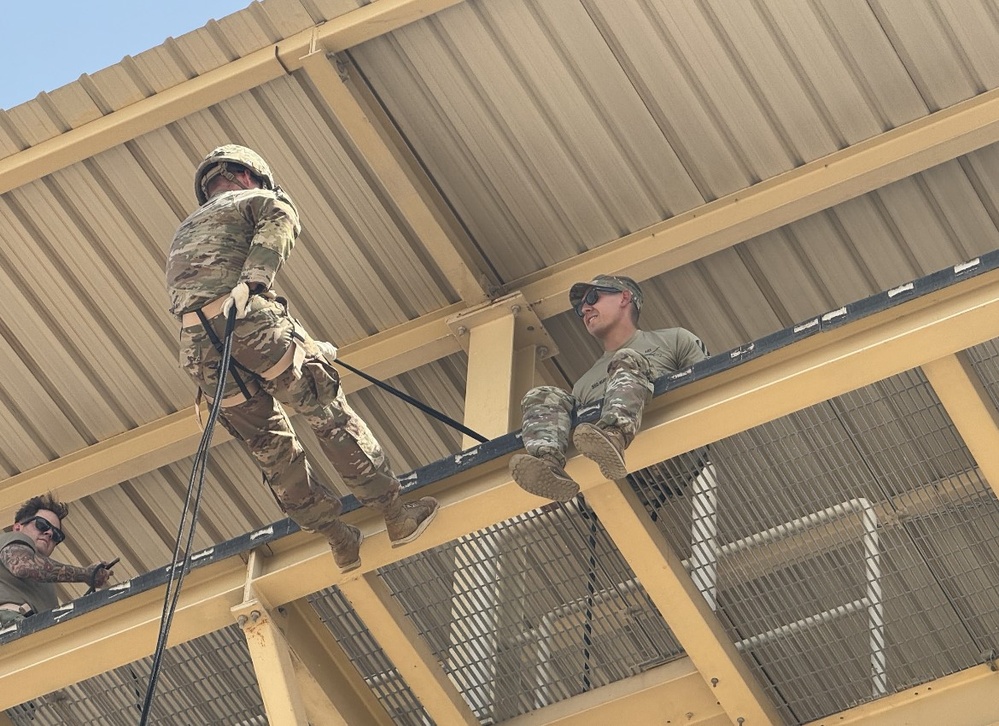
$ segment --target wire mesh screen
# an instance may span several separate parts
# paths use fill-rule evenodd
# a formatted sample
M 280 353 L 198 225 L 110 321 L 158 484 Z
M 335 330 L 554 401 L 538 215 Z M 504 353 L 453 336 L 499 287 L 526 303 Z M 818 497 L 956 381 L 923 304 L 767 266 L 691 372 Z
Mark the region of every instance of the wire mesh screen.
M 381 569 L 380 574 L 433 651 L 447 674 L 482 724 L 496 723 L 643 671 L 681 655 L 682 649 L 591 511 L 579 498 L 570 505 L 552 504 Z
M 654 521 L 683 559 L 693 579 L 790 723 L 806 722 L 979 663 L 995 646 L 999 612 L 996 542 L 999 537 L 999 504 L 921 372 L 916 369 L 712 444 L 709 459 L 687 454 L 681 466 L 669 461 L 629 477 Z
M 426 712 L 403 678 L 337 586 L 311 595 L 308 599 L 321 619 L 340 645 L 373 693 L 396 723 L 405 726 L 433 726 L 434 722 Z
M 236 726 L 265 726 L 267 722 L 245 640 L 239 628 L 234 625 L 165 651 L 155 696 L 150 712 L 149 723 L 167 726 L 189 726 L 193 724 L 224 724 Z M 62 726 L 66 724 L 98 724 L 112 726 L 133 726 L 138 722 L 149 678 L 152 658 L 145 658 L 7 710 L 6 714 L 16 726 Z

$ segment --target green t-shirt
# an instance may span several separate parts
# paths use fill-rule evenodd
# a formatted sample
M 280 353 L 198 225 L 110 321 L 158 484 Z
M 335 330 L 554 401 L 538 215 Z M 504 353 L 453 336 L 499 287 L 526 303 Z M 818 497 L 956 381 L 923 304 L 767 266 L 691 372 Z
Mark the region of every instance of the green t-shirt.
M 653 331 L 639 330 L 618 349 L 631 348 L 643 354 L 651 364 L 653 381 L 668 373 L 683 370 L 708 357 L 708 352 L 702 341 L 691 332 L 683 328 L 672 328 Z M 603 399 L 608 375 L 607 368 L 615 350 L 604 353 L 577 381 L 572 392 L 579 408 Z
M 11 603 L 20 604 L 27 602 L 36 613 L 53 609 L 59 605 L 55 583 L 41 582 L 19 578 L 14 575 L 4 566 L 0 563 L 0 603 Z M 22 543 L 30 547 L 32 552 L 36 552 L 34 541 L 29 537 L 19 532 L 0 533 L 0 550 L 10 546 L 21 546 L 13 543 Z

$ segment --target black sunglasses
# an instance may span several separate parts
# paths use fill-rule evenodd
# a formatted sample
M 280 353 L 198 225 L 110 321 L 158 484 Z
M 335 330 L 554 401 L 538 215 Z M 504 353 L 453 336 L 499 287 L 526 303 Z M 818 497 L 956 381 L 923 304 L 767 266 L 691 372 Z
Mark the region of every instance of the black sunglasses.
M 61 529 L 53 525 L 47 520 L 40 516 L 36 516 L 22 523 L 23 526 L 33 522 L 35 526 L 40 533 L 51 532 L 52 541 L 56 544 L 59 544 L 65 540 L 65 535 Z
M 588 288 L 586 293 L 578 303 L 574 306 L 574 310 L 577 316 L 582 317 L 583 313 L 582 309 L 584 305 L 595 305 L 601 294 L 620 294 L 622 290 L 606 287 L 595 287 Z

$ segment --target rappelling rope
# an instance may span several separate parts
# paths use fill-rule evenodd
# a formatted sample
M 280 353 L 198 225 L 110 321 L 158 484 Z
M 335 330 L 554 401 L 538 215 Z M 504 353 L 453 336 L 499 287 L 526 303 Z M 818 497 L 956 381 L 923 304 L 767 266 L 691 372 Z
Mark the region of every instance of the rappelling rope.
M 212 435 L 221 407 L 222 395 L 230 365 L 233 332 L 237 313 L 233 307 L 229 312 L 226 322 L 217 389 L 194 460 L 182 513 L 168 579 L 156 648 L 152 660 L 151 670 L 139 722 L 140 726 L 146 726 L 174 613 L 178 602 L 183 580 L 189 568 L 193 544 Z M 184 533 L 186 527 L 188 531 L 185 540 Z M 188 513 L 191 520 L 188 527 Z

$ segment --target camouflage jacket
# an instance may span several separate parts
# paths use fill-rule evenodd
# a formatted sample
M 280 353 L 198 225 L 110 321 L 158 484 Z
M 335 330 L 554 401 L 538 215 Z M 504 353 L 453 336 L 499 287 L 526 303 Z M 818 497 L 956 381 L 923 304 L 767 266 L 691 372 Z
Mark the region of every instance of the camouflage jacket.
M 282 190 L 249 189 L 219 193 L 193 212 L 179 227 L 173 239 L 166 264 L 166 282 L 170 300 L 170 311 L 177 316 L 197 309 L 209 302 L 226 294 L 240 282 L 245 282 L 258 292 L 269 290 L 279 269 L 290 253 L 301 230 L 299 215 L 292 201 Z

